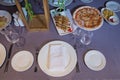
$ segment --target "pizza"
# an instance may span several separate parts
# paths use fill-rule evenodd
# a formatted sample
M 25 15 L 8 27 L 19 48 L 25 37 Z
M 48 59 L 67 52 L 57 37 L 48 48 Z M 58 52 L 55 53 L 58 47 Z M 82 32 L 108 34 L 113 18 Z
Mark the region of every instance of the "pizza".
M 83 6 L 85 7 L 81 7 L 77 9 L 76 10 L 73 15 L 73 19 L 74 19 L 76 24 L 80 27 L 87 30 L 94 30 L 99 28 L 100 27 L 101 27 L 103 19 L 101 15 L 100 14 L 99 10 L 93 7 L 87 6 Z

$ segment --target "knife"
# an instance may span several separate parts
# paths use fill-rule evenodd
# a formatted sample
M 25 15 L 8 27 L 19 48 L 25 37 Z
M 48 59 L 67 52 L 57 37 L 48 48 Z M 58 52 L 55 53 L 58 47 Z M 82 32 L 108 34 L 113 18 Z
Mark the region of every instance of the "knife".
M 13 42 L 10 46 L 8 53 L 7 62 L 5 66 L 5 68 L 4 72 L 7 72 L 8 70 L 10 59 L 12 51 L 13 46 Z

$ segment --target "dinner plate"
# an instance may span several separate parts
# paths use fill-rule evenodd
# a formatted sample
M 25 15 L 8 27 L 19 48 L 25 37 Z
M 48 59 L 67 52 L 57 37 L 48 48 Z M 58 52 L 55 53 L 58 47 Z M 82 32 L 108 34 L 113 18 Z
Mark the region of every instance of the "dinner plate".
M 4 46 L 2 46 L 4 45 L 0 43 L 0 68 L 2 66 L 5 60 L 6 56 L 6 50 Z
M 1 0 L 0 3 L 1 5 L 10 6 L 14 6 L 15 4 L 14 0 Z M 22 2 L 24 0 L 19 0 L 19 2 Z
M 55 7 L 59 7 L 59 6 L 53 3 L 52 0 L 48 0 L 50 5 Z M 65 5 L 66 6 L 67 6 L 71 4 L 73 0 L 66 0 Z
M 88 51 L 85 55 L 84 59 L 85 63 L 87 66 L 87 67 L 91 69 L 91 70 L 98 71 L 102 70 L 105 66 L 106 65 L 106 61 L 105 56 L 99 51 L 95 50 L 91 50 L 89 51 Z
M 61 77 L 66 75 L 70 73 L 74 68 L 76 64 L 77 58 L 76 53 L 73 47 L 69 44 L 63 41 L 53 41 L 49 42 L 43 46 L 39 52 L 38 59 L 38 63 L 43 72 L 47 74 L 48 75 L 55 77 Z M 66 66 L 64 71 L 50 71 L 47 66 L 48 61 L 47 63 L 48 59 L 48 51 L 50 43 L 51 44 L 60 44 L 66 48 L 66 52 L 68 53 L 66 53 L 70 58 L 68 62 L 67 66 Z
M 11 22 L 12 17 L 11 16 L 9 12 L 4 10 L 0 10 L 0 17 L 5 17 L 6 19 L 6 24 L 5 22 L 4 26 L 0 26 L 0 30 L 4 28 L 10 24 Z
M 32 53 L 28 51 L 22 50 L 24 51 L 20 51 L 15 54 L 12 59 L 11 64 L 14 70 L 20 72 L 28 70 L 32 65 L 34 60 Z
M 114 1 L 109 1 L 106 3 L 106 7 L 114 11 L 115 12 L 116 12 L 120 11 L 120 4 L 118 2 Z

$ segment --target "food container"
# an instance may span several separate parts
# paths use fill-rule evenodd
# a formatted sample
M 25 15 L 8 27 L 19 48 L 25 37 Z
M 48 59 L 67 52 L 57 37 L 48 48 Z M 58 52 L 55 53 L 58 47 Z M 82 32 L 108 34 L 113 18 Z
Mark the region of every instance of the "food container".
M 111 25 L 118 25 L 119 23 L 119 18 L 115 12 L 108 8 L 102 8 L 101 11 L 101 13 L 103 17 L 106 21 L 107 22 Z

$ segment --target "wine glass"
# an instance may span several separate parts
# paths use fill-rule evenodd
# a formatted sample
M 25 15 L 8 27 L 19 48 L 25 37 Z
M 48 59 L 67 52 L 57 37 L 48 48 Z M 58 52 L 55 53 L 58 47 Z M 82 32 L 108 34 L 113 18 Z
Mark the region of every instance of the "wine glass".
M 82 30 L 81 29 L 81 33 L 80 42 L 85 45 L 89 45 L 91 43 L 93 35 L 93 32 L 92 31 Z
M 20 46 L 24 45 L 24 39 L 21 37 L 20 36 L 18 32 L 16 32 L 16 31 L 12 25 L 9 25 L 9 26 L 1 30 L 0 33 L 4 35 L 8 42 L 12 43 L 13 44 L 17 44 L 15 45 Z
M 77 28 L 73 30 L 72 35 L 72 36 L 74 43 L 74 48 L 78 47 L 77 46 L 77 43 L 79 38 L 81 34 L 81 29 L 77 27 Z

